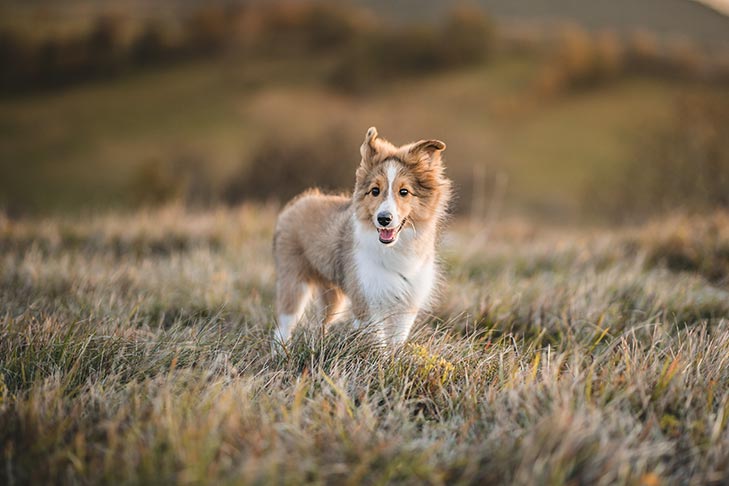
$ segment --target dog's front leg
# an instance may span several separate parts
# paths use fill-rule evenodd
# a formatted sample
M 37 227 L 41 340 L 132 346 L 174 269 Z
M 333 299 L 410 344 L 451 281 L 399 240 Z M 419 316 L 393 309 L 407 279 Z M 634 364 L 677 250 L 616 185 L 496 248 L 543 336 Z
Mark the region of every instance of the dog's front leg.
M 385 330 L 386 326 L 385 321 L 381 319 L 362 320 L 358 319 L 354 319 L 353 324 L 354 329 L 371 335 L 378 345 L 385 347 L 389 344 Z
M 394 347 L 399 347 L 404 344 L 408 338 L 417 315 L 417 310 L 406 310 L 393 314 L 383 322 L 382 333 L 384 339 L 386 343 Z

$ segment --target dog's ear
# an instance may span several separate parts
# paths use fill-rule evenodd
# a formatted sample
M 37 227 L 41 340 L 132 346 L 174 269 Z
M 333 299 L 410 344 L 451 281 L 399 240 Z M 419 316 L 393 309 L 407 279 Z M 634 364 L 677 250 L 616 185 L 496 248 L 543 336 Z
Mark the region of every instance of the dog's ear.
M 439 140 L 422 140 L 413 144 L 408 151 L 410 156 L 416 160 L 426 160 L 431 165 L 441 162 L 441 152 L 446 149 L 446 144 Z
M 371 162 L 374 157 L 377 153 L 378 149 L 378 133 L 377 128 L 373 126 L 367 130 L 363 144 L 361 146 L 360 151 L 363 163 L 367 163 Z

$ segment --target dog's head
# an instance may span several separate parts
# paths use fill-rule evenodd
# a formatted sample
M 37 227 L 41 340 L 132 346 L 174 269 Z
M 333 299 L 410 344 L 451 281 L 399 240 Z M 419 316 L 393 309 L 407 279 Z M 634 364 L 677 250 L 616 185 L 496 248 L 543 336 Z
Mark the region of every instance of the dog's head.
M 446 146 L 440 140 L 425 140 L 397 147 L 379 136 L 375 127 L 371 127 L 367 132 L 360 150 L 362 159 L 356 174 L 356 183 L 353 197 L 355 202 L 356 216 L 365 228 L 372 228 L 373 237 L 378 237 L 382 244 L 393 245 L 397 242 L 400 232 L 407 228 L 415 232 L 419 228 L 430 222 L 435 222 L 443 216 L 450 194 L 450 181 L 444 176 L 444 167 L 441 155 Z

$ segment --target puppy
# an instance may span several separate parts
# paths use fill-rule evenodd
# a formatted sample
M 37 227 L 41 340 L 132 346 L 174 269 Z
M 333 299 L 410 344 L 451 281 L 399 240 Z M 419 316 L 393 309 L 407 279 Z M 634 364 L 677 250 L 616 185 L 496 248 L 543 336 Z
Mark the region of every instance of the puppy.
M 451 181 L 446 178 L 441 154 L 447 145 L 438 140 L 424 140 L 397 147 L 379 136 L 375 127 L 370 127 L 360 149 L 361 161 L 356 171 L 354 192 L 351 196 L 325 195 L 316 190 L 309 190 L 290 201 L 278 217 L 274 238 L 274 254 L 276 274 L 277 339 L 285 343 L 302 316 L 311 297 L 318 294 L 324 307 L 324 322 L 329 323 L 342 317 L 350 304 L 356 326 L 368 326 L 383 344 L 398 346 L 406 340 L 419 311 L 429 309 L 439 277 L 436 249 L 439 231 L 445 217 L 451 196 Z

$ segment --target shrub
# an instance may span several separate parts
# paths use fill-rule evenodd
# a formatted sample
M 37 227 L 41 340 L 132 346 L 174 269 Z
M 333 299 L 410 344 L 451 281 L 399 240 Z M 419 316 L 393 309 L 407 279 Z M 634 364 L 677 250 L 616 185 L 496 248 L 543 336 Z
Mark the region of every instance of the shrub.
M 276 4 L 262 10 L 260 20 L 262 33 L 256 43 L 259 50 L 271 53 L 330 51 L 350 42 L 363 27 L 363 22 L 359 15 L 353 8 L 332 3 L 295 3 L 287 2 Z
M 461 7 L 455 9 L 446 19 L 441 35 L 441 46 L 443 50 L 444 61 L 448 64 L 458 66 L 473 64 L 483 62 L 489 55 L 493 42 L 493 27 L 491 21 L 481 9 L 475 8 Z
M 693 212 L 704 212 L 719 208 L 729 208 L 729 106 L 729 98 L 703 95 L 686 95 L 677 101 L 673 118 L 667 125 L 643 136 L 637 142 L 633 161 L 606 182 L 605 178 L 588 184 L 588 207 L 595 211 L 605 212 L 615 219 L 636 219 L 677 209 Z
M 675 39 L 671 41 L 661 43 L 654 34 L 646 32 L 637 32 L 630 36 L 626 42 L 625 57 L 626 70 L 634 73 L 722 83 L 726 80 L 727 68 L 719 61 L 720 56 L 711 56 L 701 47 L 689 39 Z
M 622 42 L 619 36 L 613 31 L 605 31 L 600 33 L 596 36 L 594 45 L 596 60 L 595 68 L 597 77 L 602 78 L 608 78 L 613 77 L 621 73 L 624 68 L 625 60 L 624 61 L 625 50 Z
M 309 187 L 318 187 L 328 191 L 349 190 L 354 184 L 353 174 L 359 159 L 358 151 L 351 149 L 357 145 L 350 142 L 353 137 L 348 137 L 337 128 L 316 139 L 292 140 L 284 136 L 272 136 L 262 142 L 255 151 L 249 163 L 233 176 L 223 191 L 223 197 L 226 202 L 231 204 L 250 199 L 264 200 L 272 198 L 284 202 Z
M 623 37 L 612 31 L 604 31 L 593 34 L 576 25 L 568 25 L 557 32 L 556 38 L 546 44 L 546 60 L 534 84 L 538 94 L 547 95 L 591 88 L 606 83 L 626 74 L 633 74 L 672 78 L 681 78 L 714 83 L 724 83 L 727 75 L 727 68 L 719 61 L 710 59 L 706 52 L 689 40 L 660 41 L 655 34 L 639 31 Z
M 361 31 L 339 54 L 338 61 L 330 76 L 330 83 L 336 88 L 346 91 L 365 91 L 385 81 L 435 72 L 445 69 L 475 64 L 484 61 L 491 49 L 492 31 L 490 20 L 479 10 L 457 9 L 439 26 L 413 25 L 391 29 L 381 27 L 377 29 Z
M 443 68 L 445 61 L 439 50 L 439 40 L 432 29 L 425 27 L 413 27 L 395 31 L 377 31 L 361 35 L 339 55 L 339 59 L 330 77 L 330 83 L 333 87 L 347 91 L 365 91 L 386 81 L 405 76 L 412 76 Z
M 88 35 L 86 41 L 86 58 L 84 64 L 90 75 L 108 75 L 118 71 L 125 59 L 125 54 L 126 46 L 123 45 L 122 36 L 122 21 L 119 17 L 107 15 L 99 16 Z
M 162 25 L 156 21 L 149 21 L 145 26 L 133 43 L 131 56 L 133 61 L 138 64 L 148 64 L 158 62 L 164 59 L 167 49 L 165 38 Z
M 135 204 L 159 204 L 171 201 L 179 201 L 192 205 L 204 206 L 215 202 L 218 198 L 216 187 L 212 180 L 212 176 L 207 168 L 210 165 L 205 157 L 196 152 L 182 152 L 168 159 L 152 159 L 145 162 L 136 172 L 130 182 L 130 193 Z
M 5 89 L 16 86 L 32 76 L 35 68 L 34 49 L 30 42 L 11 32 L 6 30 L 0 30 L 0 88 Z
M 646 267 L 663 266 L 675 272 L 694 272 L 717 284 L 729 284 L 729 212 L 716 212 L 705 218 L 692 218 L 684 216 L 677 216 L 662 224 L 653 224 L 650 231 L 643 235 L 641 242 L 646 251 Z
M 206 6 L 194 11 L 192 15 L 186 20 L 185 31 L 186 42 L 190 51 L 195 53 L 208 54 L 217 51 L 223 47 L 230 34 L 229 20 L 225 9 L 219 6 Z
M 592 35 L 576 25 L 570 25 L 559 31 L 555 45 L 551 47 L 547 62 L 542 68 L 536 82 L 536 88 L 539 93 L 548 95 L 566 91 L 589 88 L 610 80 L 622 73 L 624 65 L 624 50 L 618 35 L 610 31 L 602 32 L 596 35 Z

